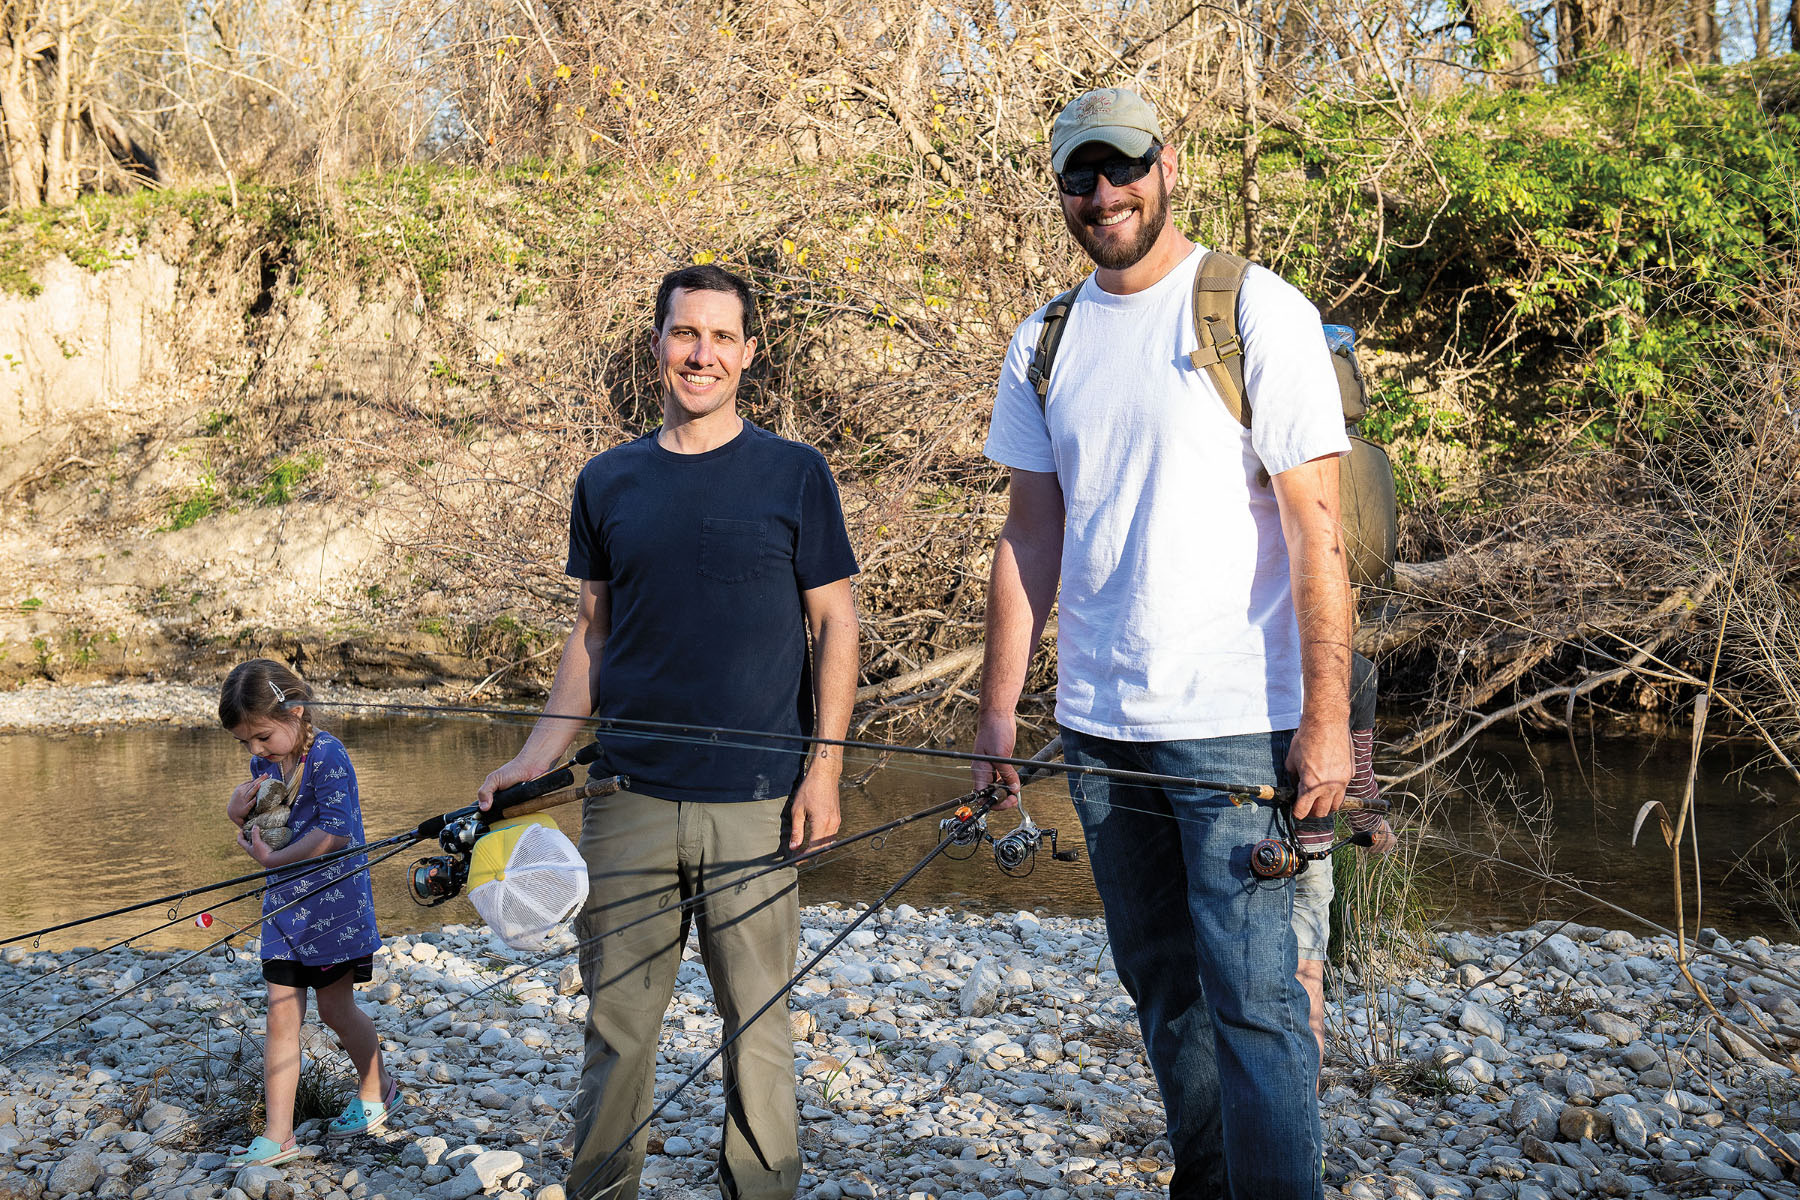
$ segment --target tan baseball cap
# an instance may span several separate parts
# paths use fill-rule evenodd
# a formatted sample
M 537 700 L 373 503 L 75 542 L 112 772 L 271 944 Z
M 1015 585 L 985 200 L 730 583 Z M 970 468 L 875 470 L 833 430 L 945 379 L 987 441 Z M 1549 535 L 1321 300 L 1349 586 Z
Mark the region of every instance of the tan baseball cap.
M 1055 120 L 1051 134 L 1051 163 L 1054 172 L 1062 173 L 1070 154 L 1088 142 L 1102 142 L 1114 147 L 1129 157 L 1140 157 L 1161 140 L 1160 124 L 1155 112 L 1147 102 L 1135 92 L 1124 88 L 1103 88 L 1084 93 L 1065 106 Z

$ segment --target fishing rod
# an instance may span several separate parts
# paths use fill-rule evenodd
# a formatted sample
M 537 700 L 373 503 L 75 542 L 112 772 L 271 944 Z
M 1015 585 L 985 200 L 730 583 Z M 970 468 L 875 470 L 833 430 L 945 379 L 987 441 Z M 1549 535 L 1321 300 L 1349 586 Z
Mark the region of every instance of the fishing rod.
M 123 990 L 111 994 L 38 1037 L 0 1056 L 0 1065 L 10 1062 L 21 1054 L 68 1029 L 148 984 L 181 968 L 201 955 L 207 954 L 237 937 L 243 931 L 235 929 L 223 937 L 182 957 L 162 970 L 138 980 Z M 330 887 L 334 887 L 351 877 L 403 852 L 412 843 L 408 842 L 394 847 L 344 876 L 334 876 L 283 905 L 263 915 L 263 921 L 291 909 Z
M 177 905 L 183 900 L 258 880 L 273 888 L 352 855 L 383 849 L 403 839 L 426 840 L 437 837 L 441 826 L 432 827 L 432 820 L 418 826 L 372 843 L 350 846 L 284 866 L 264 869 L 203 886 L 196 887 L 0 939 L 0 945 L 38 939 L 44 935 L 164 905 Z M 565 763 L 536 778 L 496 793 L 496 805 L 510 809 L 525 801 L 570 787 L 574 782 L 573 767 L 591 763 L 602 749 L 596 742 L 582 748 Z M 443 820 L 462 819 L 479 810 L 473 805 L 444 816 Z M 178 920 L 172 907 L 170 920 L 158 930 Z
M 959 797 L 937 803 L 857 834 L 814 847 L 704 889 L 684 898 L 671 907 L 644 914 L 578 943 L 578 948 L 585 949 L 654 919 L 696 908 L 710 899 L 734 891 L 751 882 L 783 870 L 810 870 L 849 859 L 852 854 L 835 854 L 827 860 L 820 856 L 843 850 L 860 842 L 873 841 L 873 848 L 879 848 L 884 837 L 900 828 L 937 815 L 966 803 L 966 797 Z M 555 950 L 509 969 L 500 977 L 451 1003 L 450 1008 L 455 1009 L 493 989 L 504 986 L 520 975 L 566 953 L 562 950 Z
M 312 701 L 310 707 L 349 709 L 367 708 L 454 715 L 496 715 L 569 721 L 588 725 L 601 732 L 687 734 L 686 738 L 673 738 L 697 744 L 716 744 L 720 735 L 823 746 L 1017 767 L 1042 767 L 1070 774 L 1218 792 L 1265 802 L 1285 803 L 1294 800 L 1293 788 L 1280 785 L 1229 783 L 1200 778 L 1069 763 L 1045 763 L 1041 760 L 981 754 L 945 749 L 771 732 L 708 725 L 548 712 L 533 714 L 521 710 L 482 706 L 432 705 L 400 702 Z
M 778 990 L 701 1061 L 602 1161 L 567 1189 L 572 1197 L 584 1198 L 588 1187 L 657 1118 L 758 1020 L 785 997 L 813 970 L 854 932 L 950 846 L 967 843 L 978 823 L 1009 793 L 1003 786 L 992 784 L 957 799 L 956 815 L 943 821 L 945 827 L 938 843 L 901 876 L 882 896 L 860 913 L 783 984 Z
M 136 941 L 189 919 L 183 915 L 177 914 L 160 924 L 132 934 L 109 945 L 90 952 L 32 978 L 0 993 L 0 1000 L 37 985 L 63 972 L 127 946 Z M 266 883 L 212 905 L 216 909 L 222 909 L 246 899 L 262 895 L 279 884 Z M 209 910 L 193 918 L 197 924 L 203 916 L 211 915 Z M 360 845 L 357 850 L 367 852 L 369 847 Z
M 382 848 L 395 839 L 390 837 L 379 842 L 350 847 L 276 868 L 267 868 L 203 886 L 193 888 L 35 930 L 0 938 L 0 945 L 38 939 L 47 934 L 163 905 L 178 905 L 181 900 L 258 880 L 266 881 L 269 886 L 275 886 L 356 853 Z M 411 836 L 409 832 L 394 837 Z
M 623 776 L 591 781 L 566 798 L 552 798 L 573 785 L 573 763 L 584 760 L 579 757 L 539 777 L 495 793 L 493 806 L 485 812 L 474 805 L 429 818 L 413 829 L 375 843 L 355 846 L 290 867 L 306 866 L 305 875 L 321 869 L 320 858 L 329 866 L 351 854 L 370 854 L 374 849 L 392 847 L 341 875 L 336 874 L 272 911 L 262 914 L 265 921 L 401 853 L 421 841 L 438 838 L 443 846 L 464 846 L 464 864 L 476 840 L 487 831 L 488 822 L 510 815 L 525 815 L 584 796 L 608 794 L 626 785 Z M 163 969 L 96 1003 L 39 1037 L 0 1056 L 2 1065 L 158 978 L 181 968 L 192 960 L 230 942 L 243 931 L 237 930 L 181 958 Z

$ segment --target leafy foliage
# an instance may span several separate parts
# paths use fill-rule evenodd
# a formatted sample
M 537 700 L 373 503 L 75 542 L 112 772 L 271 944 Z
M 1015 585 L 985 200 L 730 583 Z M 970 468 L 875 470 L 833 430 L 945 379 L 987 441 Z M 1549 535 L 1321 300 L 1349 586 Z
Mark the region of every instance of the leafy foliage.
M 1640 71 L 1621 61 L 1603 62 L 1570 83 L 1523 92 L 1466 91 L 1425 110 L 1418 152 L 1376 190 L 1354 165 L 1387 154 L 1410 139 L 1391 106 L 1316 104 L 1309 115 L 1317 135 L 1297 142 L 1298 153 L 1318 177 L 1302 204 L 1323 208 L 1348 236 L 1335 244 L 1296 248 L 1294 268 L 1323 279 L 1348 282 L 1366 270 L 1379 298 L 1365 303 L 1364 322 L 1387 344 L 1433 348 L 1443 369 L 1486 374 L 1495 384 L 1489 432 L 1514 422 L 1525 433 L 1571 406 L 1598 411 L 1589 436 L 1662 438 L 1685 390 L 1678 382 L 1704 372 L 1721 322 L 1766 279 L 1771 256 L 1794 248 L 1800 216 L 1800 117 L 1767 101 L 1800 74 L 1800 61 L 1790 59 L 1757 68 L 1678 74 Z

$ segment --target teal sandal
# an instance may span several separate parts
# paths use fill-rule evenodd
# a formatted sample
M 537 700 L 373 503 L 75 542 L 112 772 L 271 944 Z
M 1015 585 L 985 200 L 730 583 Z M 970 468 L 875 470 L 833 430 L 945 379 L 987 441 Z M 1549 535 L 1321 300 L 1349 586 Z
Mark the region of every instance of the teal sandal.
M 399 1104 L 398 1080 L 390 1079 L 390 1085 L 383 1101 L 365 1102 L 359 1097 L 352 1100 L 343 1112 L 327 1124 L 328 1137 L 341 1138 L 376 1132 L 383 1128 L 392 1112 Z
M 248 1166 L 272 1166 L 290 1161 L 300 1156 L 303 1150 L 296 1140 L 294 1145 L 284 1148 L 282 1144 L 259 1134 L 248 1146 L 228 1157 L 225 1166 L 232 1168 L 240 1168 Z

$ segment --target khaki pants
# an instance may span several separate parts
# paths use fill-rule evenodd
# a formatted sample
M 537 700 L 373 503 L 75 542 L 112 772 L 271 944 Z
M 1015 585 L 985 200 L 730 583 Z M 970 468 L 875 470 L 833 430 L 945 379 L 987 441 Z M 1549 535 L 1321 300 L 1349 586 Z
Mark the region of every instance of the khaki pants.
M 599 1174 L 600 1165 L 653 1108 L 657 1045 L 692 918 L 697 921 L 702 956 L 727 1038 L 786 982 L 794 970 L 800 926 L 794 871 L 776 871 L 711 898 L 692 910 L 679 910 L 679 901 L 773 862 L 785 850 L 785 798 L 741 803 L 679 803 L 622 791 L 585 802 L 580 850 L 590 867 L 590 897 L 574 928 L 581 941 L 578 964 L 589 1001 L 582 1080 L 573 1115 L 575 1157 L 567 1180 L 570 1200 L 635 1200 L 646 1149 L 643 1132 Z M 718 1182 L 725 1200 L 792 1200 L 800 1179 L 794 1066 L 787 1003 L 777 1003 L 733 1044 L 723 1057 L 726 1117 Z M 611 931 L 648 915 L 648 919 L 612 937 Z

